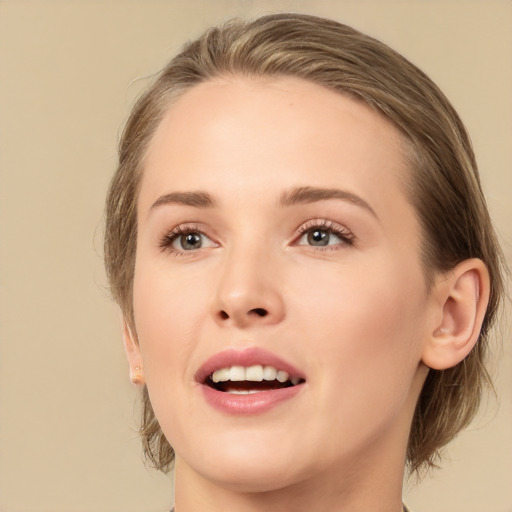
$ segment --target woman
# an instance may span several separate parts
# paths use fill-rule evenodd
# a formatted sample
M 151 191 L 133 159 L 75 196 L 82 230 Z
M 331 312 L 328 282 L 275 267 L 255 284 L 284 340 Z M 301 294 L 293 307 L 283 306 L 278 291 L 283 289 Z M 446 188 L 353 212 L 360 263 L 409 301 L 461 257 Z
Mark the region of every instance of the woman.
M 125 345 L 133 381 L 144 387 L 143 442 L 147 456 L 162 471 L 175 464 L 176 511 L 330 510 L 399 512 L 405 463 L 414 471 L 434 465 L 440 449 L 473 419 L 487 375 L 484 365 L 486 342 L 502 293 L 499 250 L 480 187 L 474 156 L 464 127 L 446 98 L 422 72 L 384 44 L 333 21 L 303 15 L 283 14 L 213 28 L 173 59 L 135 106 L 120 143 L 120 161 L 107 198 L 106 265 L 113 293 L 123 312 Z

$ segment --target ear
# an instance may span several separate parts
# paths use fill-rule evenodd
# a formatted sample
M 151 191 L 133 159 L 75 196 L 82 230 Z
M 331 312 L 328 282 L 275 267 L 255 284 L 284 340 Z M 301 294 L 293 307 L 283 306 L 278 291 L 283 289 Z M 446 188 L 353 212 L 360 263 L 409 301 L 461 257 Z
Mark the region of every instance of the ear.
M 489 272 L 485 264 L 479 259 L 469 259 L 460 263 L 448 273 L 440 276 L 436 283 L 433 293 L 436 297 L 436 305 L 438 309 L 432 329 L 432 333 L 423 348 L 422 360 L 425 365 L 431 368 L 440 370 L 452 367 L 462 361 L 469 353 L 477 342 L 489 300 L 490 288 Z
M 125 318 L 123 318 L 122 325 L 123 339 L 125 351 L 129 363 L 130 371 L 130 379 L 134 384 L 141 385 L 145 385 L 145 380 L 143 371 L 142 358 L 138 342 Z

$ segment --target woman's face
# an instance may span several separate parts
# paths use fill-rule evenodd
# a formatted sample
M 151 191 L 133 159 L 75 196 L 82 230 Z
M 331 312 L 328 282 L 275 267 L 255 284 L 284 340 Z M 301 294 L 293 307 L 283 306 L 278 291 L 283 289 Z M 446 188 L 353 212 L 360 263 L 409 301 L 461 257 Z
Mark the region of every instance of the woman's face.
M 255 490 L 275 489 L 329 472 L 352 471 L 378 460 L 402 464 L 413 409 L 427 370 L 420 363 L 422 346 L 432 327 L 432 298 L 427 291 L 419 255 L 421 233 L 417 217 L 403 190 L 408 177 L 399 133 L 388 121 L 361 103 L 308 82 L 290 78 L 268 79 L 235 78 L 206 82 L 188 91 L 172 106 L 154 136 L 146 159 L 138 204 L 138 239 L 134 285 L 135 323 L 144 373 L 155 413 L 164 432 L 177 454 L 177 466 L 208 480 L 238 489 Z

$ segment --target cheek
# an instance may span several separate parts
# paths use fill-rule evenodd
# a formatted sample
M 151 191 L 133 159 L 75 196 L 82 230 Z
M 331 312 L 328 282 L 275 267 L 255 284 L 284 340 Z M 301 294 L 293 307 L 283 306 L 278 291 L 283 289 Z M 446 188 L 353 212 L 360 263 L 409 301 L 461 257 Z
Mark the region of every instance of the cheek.
M 153 379 L 161 379 L 165 382 L 178 377 L 185 377 L 189 369 L 187 365 L 195 348 L 193 341 L 199 339 L 204 323 L 200 319 L 208 309 L 207 286 L 203 276 L 200 280 L 201 286 L 193 286 L 197 280 L 191 276 L 173 275 L 169 272 L 162 271 L 149 265 L 141 265 L 140 270 L 136 270 L 134 284 L 134 306 L 136 327 L 149 385 Z
M 301 290 L 296 290 L 289 295 L 303 297 L 298 307 L 303 309 L 303 315 L 296 315 L 300 320 L 298 331 L 306 334 L 303 342 L 311 348 L 310 361 L 319 376 L 330 389 L 351 389 L 350 396 L 368 393 L 375 395 L 406 393 L 419 363 L 424 331 L 424 320 L 426 304 L 421 271 L 415 268 L 409 269 L 398 262 L 381 261 L 379 265 L 363 266 L 358 269 L 341 269 L 337 274 L 317 274 L 315 280 Z
M 188 387 L 193 380 L 195 369 L 193 363 L 197 349 L 197 339 L 201 338 L 204 324 L 201 320 L 207 307 L 206 287 L 193 287 L 194 279 L 174 277 L 167 272 L 151 270 L 152 265 L 144 265 L 136 276 L 134 283 L 134 301 L 135 321 L 143 362 L 147 386 L 153 410 L 166 435 L 172 440 L 187 439 L 188 428 L 193 428 L 194 410 L 187 394 Z M 175 419 L 178 411 L 181 417 L 189 418 L 189 422 L 184 425 Z

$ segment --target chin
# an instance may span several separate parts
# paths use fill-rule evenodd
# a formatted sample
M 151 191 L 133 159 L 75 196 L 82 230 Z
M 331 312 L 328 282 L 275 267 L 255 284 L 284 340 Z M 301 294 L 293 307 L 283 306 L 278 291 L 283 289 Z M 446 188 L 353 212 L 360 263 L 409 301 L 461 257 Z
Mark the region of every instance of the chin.
M 269 492 L 279 490 L 312 476 L 314 469 L 302 467 L 301 460 L 304 461 L 301 448 L 297 446 L 290 447 L 282 446 L 278 447 L 275 443 L 266 446 L 253 441 L 247 441 L 242 445 L 231 442 L 228 443 L 224 440 L 217 443 L 218 449 L 195 450 L 191 458 L 180 457 L 194 472 L 199 474 L 205 479 L 221 487 L 234 491 L 248 493 L 254 493 Z M 202 456 L 196 455 L 202 452 Z
M 203 477 L 221 487 L 234 491 L 244 493 L 260 493 L 277 491 L 290 486 L 304 479 L 305 475 L 296 474 L 290 470 L 290 462 L 284 465 L 276 464 L 272 457 L 268 457 L 266 461 L 261 463 L 255 464 L 250 462 L 246 462 L 238 464 L 233 464 L 228 461 L 219 468 L 213 471 L 207 473 L 203 473 Z

